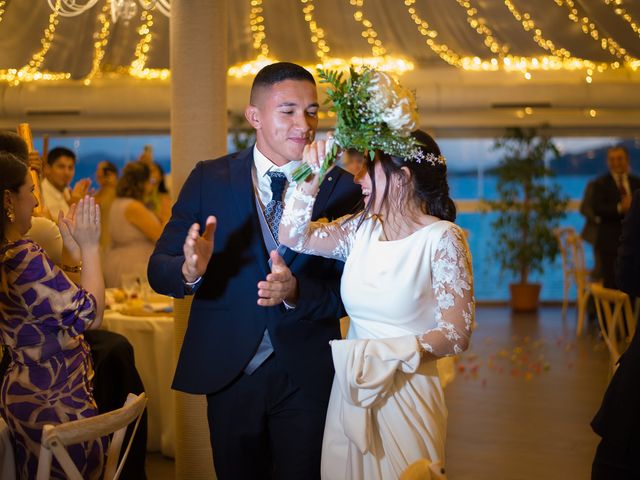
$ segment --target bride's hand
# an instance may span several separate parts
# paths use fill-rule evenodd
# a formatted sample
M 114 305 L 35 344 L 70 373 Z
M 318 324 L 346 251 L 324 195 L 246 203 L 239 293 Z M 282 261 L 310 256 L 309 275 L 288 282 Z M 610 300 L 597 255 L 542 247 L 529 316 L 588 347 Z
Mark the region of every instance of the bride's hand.
M 319 187 L 320 181 L 324 178 L 319 175 L 318 174 L 329 150 L 333 144 L 331 136 L 326 140 L 318 140 L 306 145 L 303 151 L 303 162 L 309 165 L 313 173 L 306 180 L 303 185 L 306 193 L 315 193 Z M 334 166 L 333 164 L 324 174 L 325 176 Z

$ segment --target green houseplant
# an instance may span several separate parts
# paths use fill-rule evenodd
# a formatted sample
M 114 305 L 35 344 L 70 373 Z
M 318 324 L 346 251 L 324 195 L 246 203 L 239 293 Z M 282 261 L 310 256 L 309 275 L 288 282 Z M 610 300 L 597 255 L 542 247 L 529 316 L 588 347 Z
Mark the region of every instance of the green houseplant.
M 541 284 L 529 284 L 530 273 L 542 272 L 545 260 L 553 260 L 558 252 L 558 246 L 553 231 L 564 216 L 568 201 L 561 193 L 559 185 L 553 181 L 554 173 L 544 161 L 550 156 L 558 156 L 559 152 L 551 138 L 541 134 L 535 129 L 509 128 L 503 137 L 496 139 L 494 148 L 504 153 L 494 173 L 497 177 L 497 199 L 484 201 L 488 210 L 499 213 L 492 223 L 495 241 L 493 250 L 502 270 L 513 273 L 519 281 L 510 285 L 512 310 L 517 311 L 536 311 Z

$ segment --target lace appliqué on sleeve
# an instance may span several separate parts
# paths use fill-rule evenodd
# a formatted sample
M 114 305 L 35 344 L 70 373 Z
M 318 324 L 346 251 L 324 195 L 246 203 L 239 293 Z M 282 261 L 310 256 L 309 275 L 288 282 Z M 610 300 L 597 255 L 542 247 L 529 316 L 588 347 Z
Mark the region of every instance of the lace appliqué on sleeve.
M 426 351 L 438 357 L 456 355 L 464 351 L 468 346 L 474 322 L 475 310 L 475 300 L 473 296 L 473 282 L 471 257 L 462 232 L 459 228 L 454 227 L 447 230 L 440 239 L 432 262 L 432 283 L 437 303 L 435 313 L 437 326 L 418 337 L 419 342 Z
M 286 205 L 283 213 L 279 229 L 281 243 L 300 253 L 310 254 L 345 261 L 350 251 L 359 218 L 348 215 L 328 223 L 324 222 L 310 222 L 315 201 L 315 196 L 307 195 L 297 187 L 290 200 Z

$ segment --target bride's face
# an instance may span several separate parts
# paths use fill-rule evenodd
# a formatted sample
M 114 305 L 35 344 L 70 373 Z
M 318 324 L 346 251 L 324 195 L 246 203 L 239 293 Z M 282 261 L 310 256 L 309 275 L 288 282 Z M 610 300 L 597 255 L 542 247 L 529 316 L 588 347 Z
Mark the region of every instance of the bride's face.
M 383 196 L 387 182 L 386 177 L 380 162 L 377 159 L 374 164 L 374 178 L 372 179 L 367 168 L 368 160 L 365 160 L 359 170 L 354 177 L 354 182 L 359 185 L 360 185 L 364 199 L 365 207 L 369 206 L 374 181 L 376 193 L 374 203 L 370 208 L 370 213 L 375 214 L 380 214 L 383 201 Z

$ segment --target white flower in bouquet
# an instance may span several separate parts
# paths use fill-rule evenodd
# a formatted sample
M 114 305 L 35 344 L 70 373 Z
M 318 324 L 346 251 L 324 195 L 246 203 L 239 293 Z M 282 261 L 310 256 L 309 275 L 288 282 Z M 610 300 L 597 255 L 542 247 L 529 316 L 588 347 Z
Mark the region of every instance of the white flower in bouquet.
M 403 137 L 407 137 L 417 128 L 418 122 L 417 106 L 413 93 L 409 90 L 402 86 L 388 74 L 384 72 L 373 73 L 368 91 L 371 95 L 370 100 L 370 108 L 383 122 L 387 124 L 388 128 Z

